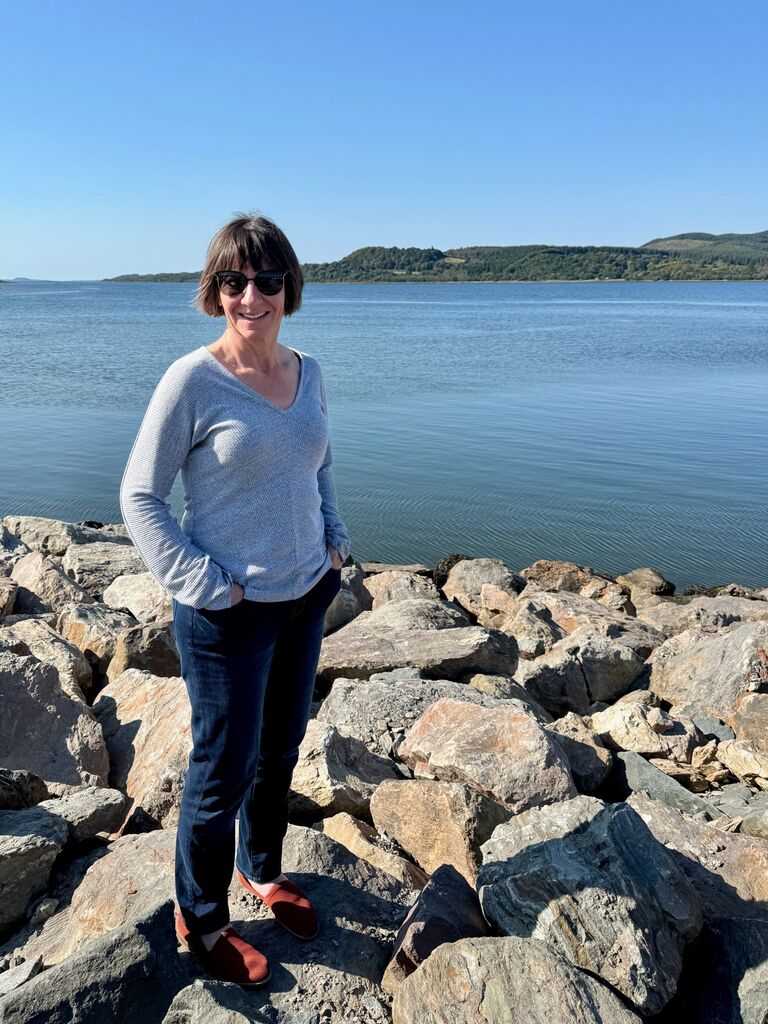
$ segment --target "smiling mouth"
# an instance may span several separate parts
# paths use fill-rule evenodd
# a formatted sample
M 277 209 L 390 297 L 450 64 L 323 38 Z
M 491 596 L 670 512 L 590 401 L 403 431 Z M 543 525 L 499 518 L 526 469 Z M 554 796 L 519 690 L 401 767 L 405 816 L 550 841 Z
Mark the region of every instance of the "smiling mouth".
M 263 311 L 261 314 L 252 314 L 254 315 L 242 313 L 239 314 L 242 318 L 253 321 L 258 320 L 262 318 L 267 315 L 268 311 Z

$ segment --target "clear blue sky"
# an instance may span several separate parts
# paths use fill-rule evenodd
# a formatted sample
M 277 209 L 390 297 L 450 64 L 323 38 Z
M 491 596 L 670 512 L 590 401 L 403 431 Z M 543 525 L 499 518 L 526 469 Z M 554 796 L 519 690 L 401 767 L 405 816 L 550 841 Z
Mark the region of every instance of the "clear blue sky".
M 81 0 L 6 0 L 0 13 L 0 277 L 98 278 L 123 273 L 198 269 L 211 234 L 235 211 L 261 209 L 284 227 L 303 261 L 329 261 L 365 244 L 450 247 L 473 244 L 641 244 L 652 237 L 685 231 L 750 232 L 768 228 L 768 7 L 756 2 L 649 0 L 642 4 L 562 0 L 551 2 L 314 2 L 270 3 L 127 0 L 123 5 Z

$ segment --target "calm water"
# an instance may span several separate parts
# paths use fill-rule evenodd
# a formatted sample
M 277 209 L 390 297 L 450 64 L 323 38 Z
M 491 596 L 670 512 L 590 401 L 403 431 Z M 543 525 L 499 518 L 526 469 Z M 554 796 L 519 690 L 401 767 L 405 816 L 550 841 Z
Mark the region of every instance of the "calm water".
M 678 585 L 739 581 L 768 587 L 768 443 L 765 430 L 768 386 L 768 283 L 563 284 L 307 286 L 303 310 L 283 325 L 282 340 L 321 359 L 331 406 L 337 486 L 358 559 L 431 561 L 448 552 L 499 556 L 518 569 L 541 557 L 571 559 L 615 573 L 640 565 L 655 566 Z M 0 285 L 0 512 L 107 521 L 119 520 L 118 489 L 124 465 L 153 387 L 170 361 L 217 336 L 219 324 L 190 309 L 191 285 L 76 283 L 20 283 Z M 171 502 L 181 507 L 178 481 Z

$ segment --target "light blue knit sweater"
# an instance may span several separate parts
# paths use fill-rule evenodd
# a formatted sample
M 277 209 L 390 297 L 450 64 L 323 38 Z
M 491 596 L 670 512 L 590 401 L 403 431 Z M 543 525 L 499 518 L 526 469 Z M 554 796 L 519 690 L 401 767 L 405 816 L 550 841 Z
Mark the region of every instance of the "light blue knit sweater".
M 179 603 L 214 610 L 230 607 L 232 582 L 243 585 L 246 600 L 275 601 L 294 599 L 306 593 L 330 567 L 327 543 L 337 548 L 343 560 L 349 554 L 349 538 L 337 511 L 324 387 L 319 364 L 309 355 L 297 352 L 302 366 L 294 404 L 283 410 L 256 393 L 225 367 L 204 346 L 175 361 L 163 375 L 151 399 L 125 469 L 119 496 L 124 522 L 149 571 Z M 179 525 L 166 500 L 180 470 L 184 491 L 184 511 Z

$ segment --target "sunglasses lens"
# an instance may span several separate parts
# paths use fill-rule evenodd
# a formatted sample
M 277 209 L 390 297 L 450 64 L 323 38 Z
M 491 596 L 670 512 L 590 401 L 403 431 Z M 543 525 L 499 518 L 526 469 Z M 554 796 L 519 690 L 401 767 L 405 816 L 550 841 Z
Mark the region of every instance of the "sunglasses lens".
M 264 271 L 256 275 L 256 285 L 260 292 L 265 295 L 274 295 L 279 293 L 283 286 L 283 273 L 279 271 Z
M 234 272 L 220 272 L 217 276 L 218 283 L 221 291 L 228 295 L 235 295 L 244 291 L 247 285 L 247 280 L 244 274 Z

